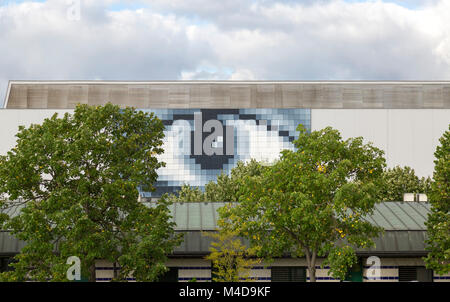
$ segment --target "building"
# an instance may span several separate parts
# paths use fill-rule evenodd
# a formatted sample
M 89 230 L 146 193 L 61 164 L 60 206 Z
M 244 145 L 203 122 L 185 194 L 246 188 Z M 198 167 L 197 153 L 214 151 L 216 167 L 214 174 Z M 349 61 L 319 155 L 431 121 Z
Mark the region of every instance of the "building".
M 376 245 L 374 248 L 357 250 L 358 262 L 351 270 L 348 281 L 380 282 L 417 281 L 435 282 L 450 281 L 450 274 L 442 276 L 433 274 L 432 270 L 426 269 L 422 257 L 426 256 L 425 243 L 427 236 L 424 223 L 430 210 L 429 204 L 424 202 L 384 202 L 376 205 L 374 213 L 365 219 L 385 230 L 385 234 L 374 240 Z M 162 279 L 166 281 L 188 281 L 194 279 L 198 281 L 211 281 L 212 277 L 211 261 L 203 259 L 209 252 L 209 248 L 212 238 L 205 236 L 205 232 L 214 232 L 217 228 L 217 209 L 222 207 L 225 203 L 179 203 L 171 206 L 170 210 L 176 225 L 176 231 L 184 234 L 184 241 L 170 256 L 166 265 L 171 269 Z M 275 259 L 273 263 L 266 263 L 253 267 L 251 277 L 258 281 L 290 281 L 305 282 L 309 280 L 309 276 L 305 259 L 300 258 L 294 259 L 287 256 Z M 6 270 L 6 265 L 12 255 L 18 253 L 25 243 L 14 238 L 7 232 L 0 232 L 0 262 Z M 114 265 L 106 261 L 96 261 L 97 281 L 110 281 L 114 275 Z M 316 267 L 316 278 L 318 282 L 330 281 L 335 282 L 339 281 L 328 275 L 329 267 L 320 268 L 323 259 L 319 258 Z
M 151 193 L 142 192 L 145 197 L 156 198 L 165 192 L 174 192 L 184 183 L 202 187 L 222 171 L 229 172 L 239 160 L 255 159 L 269 161 L 276 159 L 280 150 L 293 148 L 292 142 L 297 136 L 296 126 L 301 123 L 308 129 L 316 130 L 331 126 L 339 130 L 344 138 L 360 136 L 385 151 L 388 168 L 398 165 L 412 167 L 418 176 L 432 176 L 434 165 L 434 152 L 440 138 L 450 123 L 450 82 L 354 82 L 322 81 L 318 82 L 218 81 L 177 81 L 155 82 L 54 81 L 42 82 L 10 81 L 4 106 L 0 113 L 0 154 L 4 154 L 14 146 L 18 126 L 41 122 L 55 113 L 72 112 L 76 104 L 102 105 L 108 102 L 122 106 L 132 106 L 138 109 L 153 112 L 161 119 L 166 127 L 165 152 L 160 159 L 167 163 L 166 167 L 160 169 L 156 192 Z M 399 278 L 398 270 L 403 276 L 403 266 L 423 266 L 423 261 L 417 258 L 425 252 L 422 246 L 421 253 L 413 255 L 406 250 L 396 250 L 399 240 L 396 245 L 387 245 L 383 253 L 393 253 L 389 261 L 382 265 L 386 278 Z M 190 261 L 198 261 L 198 272 L 189 274 L 178 268 L 178 279 L 191 278 L 208 278 L 208 270 L 202 259 L 193 257 Z M 412 229 L 408 223 L 403 232 L 424 231 L 423 226 Z M 259 278 L 269 278 L 266 270 L 261 268 Z M 392 210 L 387 222 L 396 218 L 396 210 Z M 292 259 L 279 260 L 288 266 L 292 266 Z M 173 263 L 186 263 L 178 258 L 172 258 Z M 418 235 L 414 244 L 425 238 Z M 416 272 L 430 276 L 420 268 Z

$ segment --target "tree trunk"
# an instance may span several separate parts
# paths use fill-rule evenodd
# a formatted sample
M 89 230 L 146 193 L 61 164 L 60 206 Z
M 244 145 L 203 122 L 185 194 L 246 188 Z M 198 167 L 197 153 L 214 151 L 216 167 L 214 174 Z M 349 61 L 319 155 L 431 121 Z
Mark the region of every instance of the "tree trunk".
M 116 280 L 118 276 L 117 267 L 117 262 L 114 262 L 113 265 L 114 273 L 113 271 L 114 276 L 114 280 Z
M 314 251 L 311 253 L 308 248 L 305 251 L 307 264 L 309 273 L 310 282 L 316 282 L 316 270 L 315 266 L 316 262 L 316 252 Z
M 95 261 L 94 261 L 89 268 L 89 282 L 96 282 L 96 272 Z
M 316 282 L 316 273 L 315 264 L 310 264 L 312 265 L 308 268 L 309 270 L 310 278 L 310 282 Z

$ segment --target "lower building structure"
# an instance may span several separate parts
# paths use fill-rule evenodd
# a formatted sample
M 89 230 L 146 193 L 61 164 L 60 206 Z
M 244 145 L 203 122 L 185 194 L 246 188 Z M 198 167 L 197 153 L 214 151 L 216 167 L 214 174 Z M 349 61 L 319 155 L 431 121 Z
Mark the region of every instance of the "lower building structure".
M 423 259 L 427 254 L 425 241 L 427 237 L 425 222 L 431 206 L 425 202 L 384 202 L 376 204 L 374 213 L 365 219 L 375 225 L 383 228 L 385 233 L 374 239 L 375 246 L 368 249 L 357 249 L 358 262 L 349 270 L 346 280 L 335 279 L 330 275 L 328 266 L 321 267 L 324 258 L 318 258 L 316 265 L 316 281 L 321 282 L 339 282 L 343 281 L 364 282 L 399 282 L 408 281 L 431 282 L 450 282 L 450 274 L 438 275 L 425 267 L 425 263 Z M 166 266 L 170 269 L 165 275 L 161 276 L 160 281 L 171 282 L 186 282 L 190 281 L 205 282 L 212 282 L 213 270 L 211 261 L 204 259 L 209 253 L 212 238 L 205 236 L 205 232 L 215 232 L 217 228 L 217 210 L 226 203 L 176 203 L 171 206 L 171 212 L 176 225 L 176 231 L 184 234 L 183 242 L 169 256 Z M 263 282 L 309 282 L 310 278 L 305 258 L 294 258 L 286 255 L 269 262 L 263 262 L 253 267 L 250 276 L 254 281 Z M 0 270 L 5 270 L 9 261 L 25 244 L 12 236 L 7 232 L 0 232 Z M 104 260 L 99 259 L 96 263 L 96 276 L 98 282 L 107 282 L 113 280 L 115 270 L 121 270 L 118 266 Z M 135 281 L 131 277 L 127 281 Z

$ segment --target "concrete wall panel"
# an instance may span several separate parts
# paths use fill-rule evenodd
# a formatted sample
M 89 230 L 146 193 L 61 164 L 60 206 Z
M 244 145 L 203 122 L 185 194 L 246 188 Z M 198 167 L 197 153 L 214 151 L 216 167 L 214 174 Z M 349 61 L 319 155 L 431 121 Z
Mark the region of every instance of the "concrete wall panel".
M 450 121 L 450 109 L 375 109 L 371 110 L 357 109 L 312 109 L 311 114 L 311 130 L 318 130 L 330 126 L 339 130 L 344 138 L 363 136 L 366 142 L 372 142 L 376 146 L 384 150 L 388 167 L 401 166 L 409 166 L 413 168 L 418 176 L 432 176 L 434 165 L 434 153 L 442 135 L 448 128 Z
M 14 109 L 23 108 L 58 109 L 73 108 L 77 102 L 99 105 L 109 102 L 123 106 L 132 106 L 138 108 L 317 108 L 346 108 L 359 109 L 363 108 L 404 109 L 423 109 L 427 108 L 450 109 L 450 82 L 340 82 L 336 81 L 300 82 L 236 81 L 199 82 L 179 81 L 155 82 L 104 82 L 100 81 L 72 82 L 56 81 L 40 82 L 12 81 L 9 87 L 10 92 L 7 97 L 6 108 Z M 148 102 L 144 99 L 148 95 Z
M 17 134 L 19 126 L 23 126 L 28 127 L 32 124 L 41 123 L 47 118 L 50 118 L 54 113 L 58 113 L 61 118 L 66 112 L 73 112 L 73 110 L 37 110 L 34 109 L 30 110 L 0 110 L 0 155 L 6 155 L 7 151 L 14 147 L 16 143 L 16 139 L 15 135 Z

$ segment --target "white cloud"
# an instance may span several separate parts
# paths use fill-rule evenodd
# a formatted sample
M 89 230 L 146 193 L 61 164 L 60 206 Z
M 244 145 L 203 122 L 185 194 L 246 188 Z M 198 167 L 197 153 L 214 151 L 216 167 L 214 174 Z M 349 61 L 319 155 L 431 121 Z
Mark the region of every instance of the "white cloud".
M 426 5 L 418 6 L 419 1 L 409 0 L 400 6 L 398 1 L 347 1 L 336 0 L 318 1 L 232 0 L 228 1 L 186 0 L 121 1 L 117 0 L 82 0 L 80 21 L 67 20 L 68 5 L 63 1 L 49 0 L 45 3 L 29 2 L 0 6 L 0 99 L 6 89 L 7 79 L 87 79 L 147 80 L 184 79 L 246 80 L 257 79 L 277 80 L 332 79 L 450 80 L 450 1 L 427 1 Z
M 188 39 L 186 29 L 189 24 L 184 20 L 175 16 L 164 16 L 149 10 L 121 11 L 108 11 L 99 7 L 91 7 L 83 4 L 80 21 L 71 21 L 67 19 L 66 6 L 57 0 L 44 3 L 25 3 L 0 7 L 0 81 L 2 92 L 7 89 L 5 80 L 10 79 L 118 79 L 140 80 L 151 79 L 175 79 L 180 77 L 182 70 L 195 69 L 199 61 L 210 56 L 211 51 L 200 43 L 193 43 Z
M 231 74 L 230 79 L 231 80 L 255 80 L 257 79 L 253 72 L 247 69 L 238 69 Z

